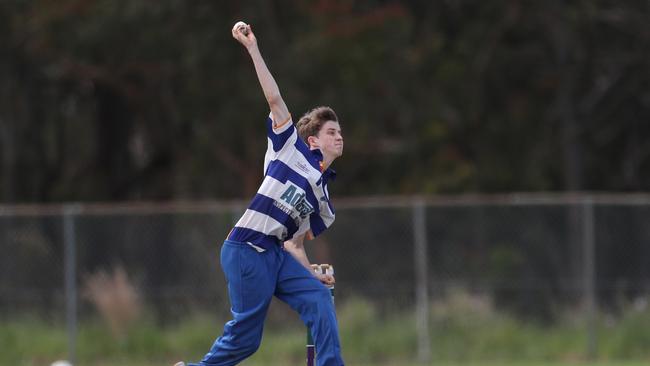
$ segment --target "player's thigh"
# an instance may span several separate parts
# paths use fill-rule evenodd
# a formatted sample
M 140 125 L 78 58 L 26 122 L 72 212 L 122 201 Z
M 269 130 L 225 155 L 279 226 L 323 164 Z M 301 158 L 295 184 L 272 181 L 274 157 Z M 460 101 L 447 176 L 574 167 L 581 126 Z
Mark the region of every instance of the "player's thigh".
M 275 289 L 275 294 L 278 298 L 287 303 L 293 308 L 300 311 L 299 308 L 312 307 L 322 301 L 331 301 L 331 296 L 329 290 L 308 270 L 290 255 L 288 253 L 278 274 L 278 278 Z
M 228 290 L 233 310 L 240 312 L 260 305 L 269 301 L 273 293 L 275 287 L 272 273 L 270 273 L 265 260 L 265 253 L 259 253 L 245 243 L 229 242 L 227 240 L 222 248 L 221 255 L 221 264 L 228 283 Z

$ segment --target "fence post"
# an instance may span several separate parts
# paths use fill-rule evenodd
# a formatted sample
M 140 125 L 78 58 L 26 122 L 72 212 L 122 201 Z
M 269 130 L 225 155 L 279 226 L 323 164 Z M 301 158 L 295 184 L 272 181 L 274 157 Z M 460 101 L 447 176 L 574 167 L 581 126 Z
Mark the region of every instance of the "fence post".
M 66 314 L 66 319 L 68 343 L 68 359 L 72 364 L 76 363 L 77 314 L 77 298 L 76 275 L 76 240 L 75 217 L 80 211 L 79 206 L 75 205 L 66 205 L 63 209 L 63 230 L 64 252 L 64 271 Z
M 597 348 L 596 323 L 596 315 L 597 309 L 595 289 L 596 291 L 595 236 L 595 229 L 594 206 L 593 201 L 591 197 L 587 197 L 583 202 L 583 254 L 584 258 L 583 273 L 583 283 L 584 299 L 586 308 L 587 324 L 587 358 L 592 361 L 595 357 Z
M 423 200 L 416 200 L 413 206 L 414 255 L 416 310 L 416 328 L 418 340 L 417 351 L 417 358 L 419 362 L 428 364 L 431 359 L 431 345 L 429 331 L 429 307 L 428 284 L 427 238 L 426 229 L 426 212 Z

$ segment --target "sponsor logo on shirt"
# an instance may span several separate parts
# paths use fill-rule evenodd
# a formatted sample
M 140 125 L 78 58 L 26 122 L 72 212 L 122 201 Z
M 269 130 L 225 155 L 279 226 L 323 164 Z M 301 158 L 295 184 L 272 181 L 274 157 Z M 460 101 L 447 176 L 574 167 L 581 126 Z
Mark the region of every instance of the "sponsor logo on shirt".
M 294 165 L 297 169 L 305 173 L 309 174 L 310 172 L 310 166 L 300 161 L 296 161 Z
M 305 219 L 310 214 L 315 211 L 313 206 L 306 200 L 306 193 L 301 189 L 290 183 L 288 185 L 284 192 L 280 198 L 281 202 L 276 201 L 276 206 L 281 209 L 287 214 L 291 215 L 290 211 L 286 205 L 292 207 L 298 214 L 300 218 Z M 282 204 L 282 202 L 286 204 Z

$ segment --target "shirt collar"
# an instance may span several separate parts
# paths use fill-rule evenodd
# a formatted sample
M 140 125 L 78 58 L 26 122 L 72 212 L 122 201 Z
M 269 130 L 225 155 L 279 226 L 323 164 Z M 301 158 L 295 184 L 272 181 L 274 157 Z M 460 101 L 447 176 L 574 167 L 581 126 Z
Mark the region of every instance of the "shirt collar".
M 310 151 L 312 155 L 317 161 L 321 162 L 323 159 L 323 155 L 320 149 L 312 149 Z
M 323 155 L 320 149 L 312 149 L 314 150 L 310 150 L 310 152 L 321 168 L 322 176 L 323 183 L 326 184 L 330 180 L 334 181 L 336 179 L 336 175 L 337 175 L 336 171 L 330 168 L 328 168 L 323 171 L 322 169 Z
M 323 180 L 326 185 L 329 180 L 335 181 L 333 180 L 336 180 L 337 173 L 336 172 L 334 169 L 328 168 L 323 173 Z

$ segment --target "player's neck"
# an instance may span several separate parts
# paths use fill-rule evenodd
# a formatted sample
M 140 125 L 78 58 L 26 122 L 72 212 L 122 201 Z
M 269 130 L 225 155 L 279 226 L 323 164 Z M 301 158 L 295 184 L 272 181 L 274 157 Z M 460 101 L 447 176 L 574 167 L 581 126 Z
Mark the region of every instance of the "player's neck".
M 322 166 L 322 170 L 324 171 L 330 167 L 330 166 L 336 158 L 334 157 L 329 157 L 325 155 L 323 157 Z
M 319 150 L 322 156 L 321 166 L 321 170 L 324 171 L 330 166 L 337 157 L 332 154 L 328 154 L 328 153 L 319 148 L 314 146 L 310 146 L 310 150 Z

